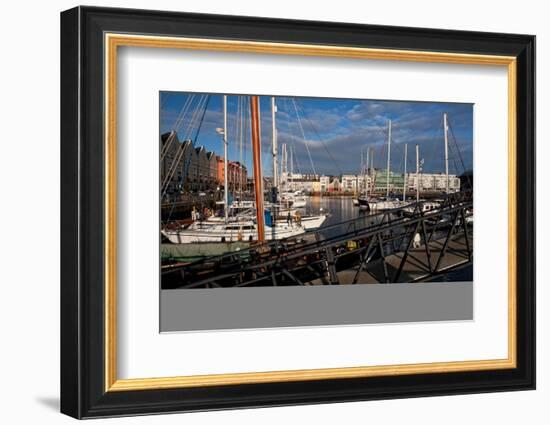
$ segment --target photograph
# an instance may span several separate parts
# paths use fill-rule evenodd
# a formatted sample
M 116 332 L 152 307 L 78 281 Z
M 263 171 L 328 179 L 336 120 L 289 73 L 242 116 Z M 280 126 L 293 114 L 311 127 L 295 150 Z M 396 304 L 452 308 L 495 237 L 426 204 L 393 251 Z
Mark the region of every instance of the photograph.
M 159 181 L 161 290 L 173 289 L 419 283 L 426 282 L 473 282 L 474 199 L 473 186 L 473 138 L 474 104 L 376 99 L 351 99 L 243 94 L 161 91 L 159 95 Z
M 40 139 L 35 143 L 46 153 L 60 156 L 60 259 L 50 266 L 60 272 L 60 291 L 54 291 L 60 311 L 51 340 L 58 341 L 55 380 L 61 412 L 77 419 L 288 406 L 316 404 L 370 401 L 370 409 L 387 399 L 410 399 L 424 419 L 426 397 L 465 395 L 472 408 L 436 407 L 436 420 L 449 411 L 478 412 L 480 402 L 501 408 L 504 392 L 536 389 L 536 275 L 535 36 L 523 32 L 537 25 L 504 27 L 520 21 L 516 9 L 496 23 L 490 10 L 474 15 L 464 7 L 436 18 L 404 8 L 362 17 L 355 8 L 342 22 L 337 13 L 323 16 L 316 7 L 295 12 L 296 2 L 282 16 L 255 16 L 255 10 L 226 9 L 175 11 L 79 6 L 61 12 L 61 30 L 50 31 L 60 55 L 60 120 L 47 120 L 61 131 L 61 149 L 52 149 Z M 26 78 L 48 90 L 58 84 L 43 84 L 46 79 Z M 519 423 L 523 418 L 500 409 L 502 416 Z M 15 97 L 24 102 L 19 85 L 13 84 Z M 39 163 L 50 168 L 52 161 L 42 154 Z M 268 409 L 256 409 L 239 415 L 256 415 Z M 47 196 L 41 180 L 37 196 Z M 12 178 L 21 174 L 16 160 Z M 435 397 L 436 404 L 450 397 Z

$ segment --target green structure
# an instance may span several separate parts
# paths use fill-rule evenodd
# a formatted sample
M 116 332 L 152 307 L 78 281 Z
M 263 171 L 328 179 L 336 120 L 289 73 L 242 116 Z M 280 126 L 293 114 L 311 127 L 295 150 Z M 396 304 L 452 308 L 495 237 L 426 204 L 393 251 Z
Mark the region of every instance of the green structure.
M 387 188 L 388 179 L 387 170 L 383 169 L 384 170 L 374 170 L 374 192 L 385 192 Z M 395 173 L 390 171 L 389 176 L 389 186 L 390 192 L 394 192 L 399 191 L 403 189 L 404 181 L 404 174 L 400 173 Z

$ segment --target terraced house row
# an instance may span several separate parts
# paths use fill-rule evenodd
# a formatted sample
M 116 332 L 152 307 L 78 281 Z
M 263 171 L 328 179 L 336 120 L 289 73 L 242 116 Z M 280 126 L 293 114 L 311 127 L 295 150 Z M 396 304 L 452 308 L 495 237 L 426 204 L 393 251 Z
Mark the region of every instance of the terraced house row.
M 167 193 L 172 194 L 196 191 L 222 190 L 224 179 L 224 158 L 217 155 L 213 152 L 209 151 L 203 146 L 194 146 L 193 141 L 188 139 L 179 141 L 176 131 L 171 131 L 160 136 L 160 153 L 161 157 L 160 168 L 160 174 L 161 182 L 166 181 Z M 244 165 L 234 161 L 228 161 L 228 186 L 230 190 L 236 190 L 246 186 L 247 178 L 247 170 Z

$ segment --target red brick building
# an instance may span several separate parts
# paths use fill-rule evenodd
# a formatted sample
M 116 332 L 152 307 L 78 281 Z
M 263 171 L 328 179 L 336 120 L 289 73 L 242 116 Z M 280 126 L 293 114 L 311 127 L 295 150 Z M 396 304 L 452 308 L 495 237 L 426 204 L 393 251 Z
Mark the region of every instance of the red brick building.
M 230 161 L 228 163 L 228 187 L 230 191 L 240 190 L 241 186 L 246 191 L 247 177 L 247 168 L 243 165 L 238 162 Z M 223 187 L 224 181 L 224 158 L 218 156 L 217 161 L 217 180 L 220 187 Z

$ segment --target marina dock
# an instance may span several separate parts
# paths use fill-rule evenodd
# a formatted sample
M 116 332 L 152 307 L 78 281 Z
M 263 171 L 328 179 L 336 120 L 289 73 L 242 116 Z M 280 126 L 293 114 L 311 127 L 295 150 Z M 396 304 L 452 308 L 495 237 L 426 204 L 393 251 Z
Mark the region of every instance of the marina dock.
M 418 248 L 410 249 L 407 259 L 400 274 L 398 281 L 391 283 L 412 283 L 434 278 L 433 271 L 430 270 L 427 252 L 424 246 Z M 368 270 L 362 268 L 358 265 L 338 272 L 338 278 L 339 284 L 345 285 L 354 283 L 369 284 L 385 283 L 384 268 L 383 262 L 381 261 L 377 264 L 372 264 Z M 439 274 L 471 264 L 468 254 L 468 248 L 465 240 L 465 236 L 462 234 L 449 242 L 445 255 L 442 259 L 439 269 Z M 385 261 L 388 275 L 394 275 L 397 271 L 404 257 L 404 252 L 398 252 L 387 257 Z M 429 252 L 434 253 L 440 252 L 443 247 L 444 240 L 436 240 L 430 242 L 428 245 Z M 328 280 L 326 278 L 313 280 L 308 284 L 315 285 L 320 285 L 329 284 Z
M 473 209 L 471 193 L 462 192 L 446 195 L 439 207 L 426 212 L 422 206 L 423 202 L 413 203 L 379 213 L 362 216 L 327 225 L 298 237 L 253 244 L 249 248 L 172 267 L 162 272 L 163 289 L 179 288 L 269 286 L 376 283 L 398 283 L 430 280 L 450 270 L 471 264 L 473 259 L 473 248 L 472 243 L 473 227 L 471 220 Z

